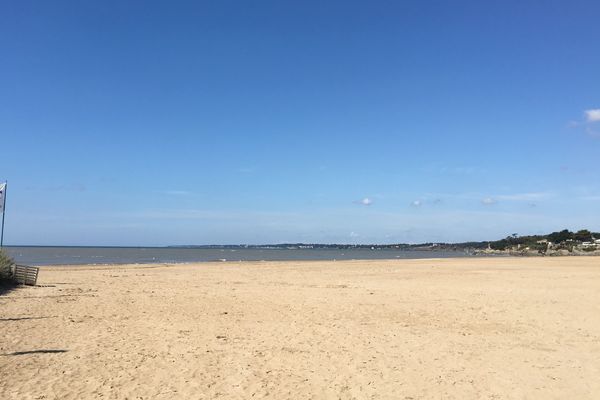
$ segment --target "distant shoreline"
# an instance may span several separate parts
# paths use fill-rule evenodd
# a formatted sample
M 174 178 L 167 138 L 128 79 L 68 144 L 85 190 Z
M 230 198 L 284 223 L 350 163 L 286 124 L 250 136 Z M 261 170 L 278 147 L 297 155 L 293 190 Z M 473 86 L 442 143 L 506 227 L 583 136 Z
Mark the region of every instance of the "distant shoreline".
M 41 246 L 37 245 L 15 246 L 5 246 L 6 251 L 18 263 L 30 265 L 108 265 L 170 263 L 180 264 L 222 261 L 240 262 L 247 261 L 292 261 L 365 260 L 447 258 L 515 256 L 523 257 L 588 256 L 600 256 L 600 233 L 583 230 L 572 232 L 565 230 L 544 235 L 520 236 L 514 234 L 503 239 L 492 241 L 453 243 L 387 244 L 338 244 L 304 243 L 212 245 L 129 246 Z

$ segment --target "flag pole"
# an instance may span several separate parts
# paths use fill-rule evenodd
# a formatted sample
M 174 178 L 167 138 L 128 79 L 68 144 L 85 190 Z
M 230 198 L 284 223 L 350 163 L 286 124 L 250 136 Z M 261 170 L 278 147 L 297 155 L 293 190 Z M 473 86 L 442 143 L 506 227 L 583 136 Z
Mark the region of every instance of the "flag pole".
M 3 197 L 2 217 L 2 222 L 0 238 L 0 248 L 3 248 L 3 241 L 4 229 L 6 201 L 7 185 L 7 181 L 5 181 Z

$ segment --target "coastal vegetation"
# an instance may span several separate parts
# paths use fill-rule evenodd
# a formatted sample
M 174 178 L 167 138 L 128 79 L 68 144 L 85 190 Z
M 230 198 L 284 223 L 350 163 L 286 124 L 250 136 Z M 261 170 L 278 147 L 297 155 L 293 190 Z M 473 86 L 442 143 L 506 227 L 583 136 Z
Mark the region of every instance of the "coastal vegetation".
M 565 229 L 561 231 L 553 232 L 547 235 L 537 235 L 519 236 L 514 234 L 500 240 L 489 242 L 488 248 L 492 250 L 505 251 L 530 251 L 544 254 L 548 252 L 565 251 L 570 253 L 578 251 L 587 252 L 595 251 L 600 249 L 600 233 L 591 231 L 584 229 L 574 232 Z
M 0 280 L 10 279 L 11 275 L 11 265 L 14 263 L 12 259 L 1 249 L 0 250 Z

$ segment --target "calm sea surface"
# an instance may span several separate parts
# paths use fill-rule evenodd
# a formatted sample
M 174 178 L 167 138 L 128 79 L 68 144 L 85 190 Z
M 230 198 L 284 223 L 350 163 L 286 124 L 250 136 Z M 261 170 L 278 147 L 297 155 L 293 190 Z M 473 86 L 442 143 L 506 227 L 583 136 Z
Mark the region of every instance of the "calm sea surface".
M 439 258 L 470 256 L 464 251 L 377 250 L 361 249 L 346 249 L 342 250 L 332 249 L 193 249 L 187 248 L 99 247 L 4 247 L 17 263 L 31 265 L 76 264 L 115 264 L 138 263 L 179 263 L 213 261 L 264 261 L 307 260 L 397 259 Z

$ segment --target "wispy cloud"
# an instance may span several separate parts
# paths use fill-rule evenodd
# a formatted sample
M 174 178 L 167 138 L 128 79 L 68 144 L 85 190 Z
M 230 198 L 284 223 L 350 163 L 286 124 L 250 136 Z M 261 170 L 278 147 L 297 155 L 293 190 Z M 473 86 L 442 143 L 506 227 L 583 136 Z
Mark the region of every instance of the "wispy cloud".
M 72 232 L 75 227 L 82 232 L 98 232 L 103 236 L 93 244 L 119 244 L 116 237 L 134 244 L 179 244 L 186 243 L 199 244 L 309 242 L 338 243 L 410 242 L 414 243 L 430 241 L 460 241 L 494 239 L 514 232 L 525 233 L 544 233 L 568 227 L 578 229 L 600 225 L 600 216 L 591 212 L 575 214 L 571 208 L 562 208 L 551 214 L 522 210 L 518 212 L 508 212 L 501 207 L 481 207 L 475 210 L 448 210 L 434 206 L 427 212 L 415 212 L 415 210 L 381 211 L 375 208 L 363 213 L 352 212 L 351 207 L 345 208 L 336 207 L 305 212 L 260 211 L 218 209 L 160 209 L 140 210 L 137 206 L 132 210 L 98 212 L 93 214 L 67 212 L 49 213 L 45 209 L 35 213 L 16 210 L 15 217 L 21 222 L 15 229 L 15 237 L 19 240 L 42 244 L 73 244 Z M 66 221 L 68 226 L 57 231 L 56 227 Z M 76 244 L 91 244 L 77 240 Z M 588 193 L 592 196 L 599 193 Z
M 522 193 L 510 194 L 498 195 L 494 196 L 497 200 L 518 201 L 530 201 L 546 199 L 553 196 L 553 194 L 548 192 L 532 192 L 528 193 Z
M 442 204 L 443 202 L 442 198 L 438 197 L 430 198 L 426 197 L 422 197 L 422 198 L 414 200 L 410 202 L 410 206 L 415 207 L 419 207 L 432 205 L 436 206 Z
M 128 218 L 136 220 L 140 219 L 153 220 L 220 220 L 225 221 L 230 220 L 265 219 L 274 219 L 272 220 L 291 218 L 297 218 L 300 214 L 294 212 L 258 211 L 251 212 L 239 210 L 225 210 L 203 209 L 146 209 L 144 210 L 138 210 L 131 212 L 110 214 L 113 217 L 123 219 Z
M 467 201 L 480 201 L 485 204 L 494 204 L 500 201 L 521 202 L 529 202 L 540 201 L 556 197 L 556 193 L 549 192 L 530 192 L 508 193 L 497 194 L 491 193 L 470 192 L 464 193 L 432 193 L 428 194 L 425 201 L 419 200 L 423 205 L 424 203 L 441 204 L 445 199 L 449 199 Z M 430 198 L 433 200 L 426 200 Z
M 487 206 L 496 204 L 500 201 L 519 202 L 527 202 L 530 206 L 535 201 L 539 201 L 553 197 L 553 194 L 549 192 L 531 192 L 529 193 L 524 193 L 504 194 L 485 197 L 481 200 L 482 204 Z

